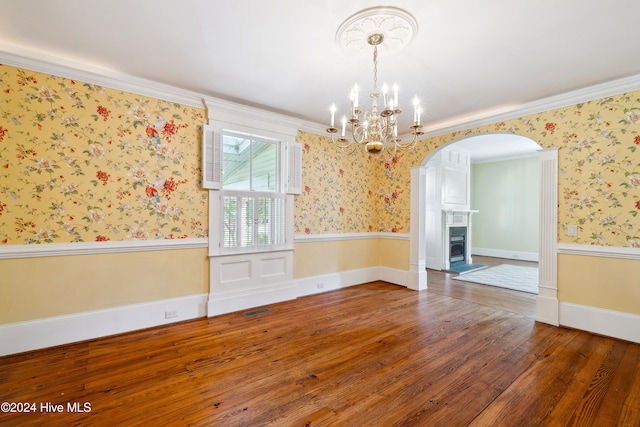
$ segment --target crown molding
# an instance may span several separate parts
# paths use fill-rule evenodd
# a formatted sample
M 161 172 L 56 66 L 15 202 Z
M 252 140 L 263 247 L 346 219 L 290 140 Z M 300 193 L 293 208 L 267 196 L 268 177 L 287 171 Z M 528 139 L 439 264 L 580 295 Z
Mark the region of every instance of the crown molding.
M 315 134 L 326 136 L 326 126 L 321 124 L 247 105 L 215 98 L 176 87 L 128 75 L 111 70 L 80 63 L 6 44 L 0 43 L 0 63 L 86 82 L 194 107 L 202 108 L 210 106 L 220 110 L 232 111 L 236 114 L 247 113 L 259 118 L 271 120 L 275 119 L 284 125 Z M 424 126 L 423 139 L 479 127 L 573 105 L 640 89 L 640 74 L 634 75 L 527 103 L 477 112 L 466 116 L 462 116 Z
M 132 252 L 202 248 L 208 248 L 208 239 L 204 238 L 186 238 L 181 239 L 138 240 L 124 241 L 89 242 L 12 245 L 0 246 L 0 259 L 30 258 L 38 257 L 98 254 Z
M 577 90 L 542 99 L 528 103 L 480 112 L 470 115 L 430 125 L 425 125 L 423 138 L 429 138 L 488 125 L 499 122 L 527 116 L 582 103 L 606 97 L 620 94 L 640 89 L 640 74 L 631 76 L 587 87 Z
M 128 75 L 104 68 L 95 67 L 85 64 L 71 61 L 54 56 L 31 51 L 0 43 L 0 63 L 30 70 L 54 75 L 119 90 L 194 107 L 202 108 L 202 95 L 176 87 Z

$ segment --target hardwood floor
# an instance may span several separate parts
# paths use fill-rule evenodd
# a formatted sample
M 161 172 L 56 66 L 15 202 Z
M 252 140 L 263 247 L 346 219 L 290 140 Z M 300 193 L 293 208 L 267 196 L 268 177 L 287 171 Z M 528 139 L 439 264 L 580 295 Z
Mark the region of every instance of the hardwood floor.
M 450 282 L 436 273 L 429 276 L 434 286 L 422 293 L 378 281 L 268 306 L 270 311 L 248 317 L 238 313 L 191 321 L 69 345 L 0 358 L 0 402 L 36 405 L 34 413 L 0 413 L 0 425 L 75 426 L 103 425 L 224 426 L 640 426 L 640 345 L 583 332 L 536 323 L 531 315 L 517 312 L 524 302 L 508 303 L 500 290 Z M 91 412 L 71 413 L 68 406 L 87 409 Z M 61 414 L 43 411 L 63 404 Z
M 535 317 L 536 305 L 536 295 L 502 288 L 452 280 L 458 273 L 449 273 L 433 270 L 427 270 L 428 291 L 455 298 L 461 299 Z M 537 267 L 539 263 L 535 262 L 473 255 L 473 263 L 485 265 L 489 267 L 505 264 Z

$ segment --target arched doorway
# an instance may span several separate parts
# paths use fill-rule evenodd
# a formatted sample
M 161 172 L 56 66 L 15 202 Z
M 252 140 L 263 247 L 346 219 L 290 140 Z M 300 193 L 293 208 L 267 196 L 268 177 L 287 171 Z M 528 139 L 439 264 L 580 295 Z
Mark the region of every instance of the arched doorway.
M 536 320 L 555 325 L 559 325 L 558 312 L 557 287 L 557 183 L 558 157 L 557 148 L 539 150 L 540 183 L 539 216 L 539 292 L 536 302 Z M 427 183 L 426 174 L 426 166 L 429 161 L 438 151 L 463 140 L 471 141 L 474 136 L 470 136 L 452 141 L 433 151 L 423 160 L 420 166 L 412 169 L 411 174 L 410 270 L 407 286 L 412 289 L 419 290 L 427 289 L 428 281 L 425 261 L 426 257 L 425 238 L 426 234 L 425 219 L 425 203 Z M 514 138 L 522 138 L 529 139 L 521 136 L 513 135 Z M 486 137 L 493 134 L 483 134 L 479 137 Z

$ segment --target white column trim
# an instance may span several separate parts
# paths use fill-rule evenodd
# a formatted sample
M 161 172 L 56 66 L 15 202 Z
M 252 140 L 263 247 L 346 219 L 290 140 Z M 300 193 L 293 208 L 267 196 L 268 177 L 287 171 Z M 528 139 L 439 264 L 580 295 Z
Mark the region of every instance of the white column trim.
M 415 290 L 426 290 L 428 286 L 427 282 L 426 261 L 426 239 L 425 208 L 426 186 L 426 168 L 422 167 L 413 167 L 411 171 L 410 196 L 410 258 L 407 288 Z
M 540 208 L 539 253 L 539 292 L 536 303 L 536 320 L 558 326 L 559 322 L 559 311 L 557 281 L 557 234 L 558 212 L 557 204 L 558 198 L 558 147 L 540 150 Z

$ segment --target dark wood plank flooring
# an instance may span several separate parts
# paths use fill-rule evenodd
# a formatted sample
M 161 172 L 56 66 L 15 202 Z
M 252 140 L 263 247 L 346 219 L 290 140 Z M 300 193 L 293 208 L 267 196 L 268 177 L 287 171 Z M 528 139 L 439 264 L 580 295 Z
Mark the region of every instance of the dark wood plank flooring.
M 235 313 L 0 358 L 0 402 L 36 403 L 36 413 L 0 413 L 0 425 L 75 426 L 107 425 L 220 426 L 640 426 L 640 345 L 583 332 L 536 323 L 531 313 L 521 313 L 529 304 L 521 301 L 508 303 L 500 289 L 448 281 L 444 273 L 430 272 L 430 290 L 417 292 L 382 282 L 375 282 L 271 305 L 268 312 L 249 317 Z M 63 413 L 45 413 L 42 409 L 45 404 L 63 405 Z M 90 404 L 90 412 L 72 413 L 68 405 L 85 408 L 84 403 Z

